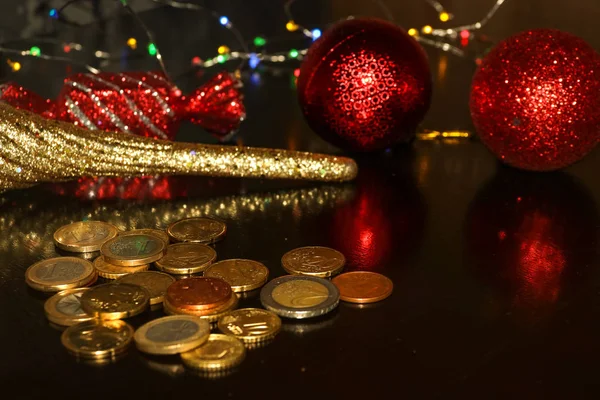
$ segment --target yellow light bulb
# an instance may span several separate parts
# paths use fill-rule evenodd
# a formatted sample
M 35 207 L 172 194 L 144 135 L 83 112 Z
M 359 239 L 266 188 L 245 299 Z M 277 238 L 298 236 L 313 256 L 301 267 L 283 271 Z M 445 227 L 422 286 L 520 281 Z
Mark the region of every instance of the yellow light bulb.
M 14 62 L 12 65 L 13 72 L 14 70 L 15 72 L 20 70 L 21 68 L 21 64 L 18 62 Z
M 418 33 L 417 29 L 413 28 L 411 28 L 408 30 L 408 34 L 411 36 L 417 36 L 418 34 Z
M 291 32 L 293 32 L 299 29 L 299 26 L 292 20 L 291 20 L 286 23 L 286 29 Z
M 450 14 L 446 12 L 441 12 L 439 15 L 439 17 L 440 21 L 445 22 L 449 21 L 450 19 Z
M 137 45 L 137 40 L 134 38 L 132 37 L 127 40 L 127 45 L 132 49 L 136 49 Z
M 223 45 L 221 46 L 219 46 L 217 52 L 218 50 L 218 54 L 222 55 L 227 54 L 231 51 L 230 50 L 227 46 Z
M 431 26 L 427 25 L 422 28 L 422 32 L 425 34 L 431 34 L 433 30 L 433 28 Z

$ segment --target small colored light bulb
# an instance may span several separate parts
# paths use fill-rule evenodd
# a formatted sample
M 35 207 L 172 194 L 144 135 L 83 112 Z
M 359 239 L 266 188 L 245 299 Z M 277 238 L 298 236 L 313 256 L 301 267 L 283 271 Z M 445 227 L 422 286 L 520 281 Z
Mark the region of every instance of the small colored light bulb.
M 221 46 L 219 46 L 217 50 L 219 55 L 227 54 L 231 51 L 230 50 L 227 46 L 223 45 Z
M 56 9 L 54 8 L 52 8 L 49 12 L 49 16 L 52 18 L 57 19 L 58 17 L 58 13 Z
M 228 17 L 224 16 L 221 16 L 219 20 L 220 24 L 224 26 L 227 26 L 229 22 L 229 21 Z
M 69 53 L 71 50 L 71 49 L 70 45 L 66 44 L 63 46 L 63 50 L 65 53 Z
M 298 57 L 299 54 L 297 50 L 295 49 L 291 49 L 289 53 L 289 55 L 291 58 L 295 58 Z
M 451 15 L 448 13 L 444 11 L 439 14 L 439 17 L 440 21 L 445 22 L 449 21 L 451 19 Z
M 21 69 L 21 64 L 18 62 L 12 62 L 14 63 L 10 64 L 13 71 L 17 72 L 18 71 Z
M 258 57 L 255 53 L 251 53 L 250 56 L 248 63 L 251 69 L 255 69 L 258 65 L 260 63 L 260 59 Z
M 429 25 L 427 25 L 422 28 L 422 32 L 425 34 L 431 34 L 433 30 L 433 28 Z
M 39 47 L 35 46 L 34 46 L 30 48 L 30 51 L 31 55 L 36 56 L 40 56 L 41 52 L 41 49 Z
M 136 49 L 137 47 L 137 40 L 134 38 L 132 37 L 128 39 L 126 43 L 127 43 L 128 47 L 130 47 L 132 49 Z
M 414 28 L 410 28 L 408 31 L 408 34 L 413 37 L 418 35 L 418 30 Z
M 469 39 L 470 37 L 470 31 L 466 30 L 462 30 L 460 33 L 460 37 L 463 39 Z
M 218 57 L 217 55 L 217 62 L 222 64 L 223 63 L 226 61 L 227 57 L 223 55 L 219 55 Z
M 258 37 L 255 37 L 253 42 L 256 47 L 261 47 L 265 45 L 266 43 L 266 39 L 260 36 L 256 36 Z
M 198 56 L 196 56 L 192 58 L 192 65 L 197 66 L 201 65 L 202 63 L 202 61 L 200 57 Z
M 314 40 L 318 39 L 321 35 L 322 34 L 321 30 L 317 29 L 313 29 L 311 33 L 312 35 L 313 40 Z
M 157 49 L 154 43 L 149 43 L 147 49 L 148 49 L 148 53 L 152 56 L 155 56 L 157 53 Z
M 299 26 L 292 20 L 291 20 L 286 23 L 286 29 L 290 32 L 294 32 L 298 30 L 299 28 Z
M 300 76 L 300 69 L 298 68 L 294 70 L 294 75 L 296 78 Z

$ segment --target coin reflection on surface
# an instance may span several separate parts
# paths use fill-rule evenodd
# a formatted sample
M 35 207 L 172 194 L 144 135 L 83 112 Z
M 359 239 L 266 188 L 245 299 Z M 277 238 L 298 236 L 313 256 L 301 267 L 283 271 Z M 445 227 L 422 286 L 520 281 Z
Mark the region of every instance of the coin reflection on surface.
M 157 356 L 143 355 L 139 357 L 145 365 L 151 369 L 172 377 L 176 377 L 185 374 L 186 370 L 179 357 L 177 356 Z

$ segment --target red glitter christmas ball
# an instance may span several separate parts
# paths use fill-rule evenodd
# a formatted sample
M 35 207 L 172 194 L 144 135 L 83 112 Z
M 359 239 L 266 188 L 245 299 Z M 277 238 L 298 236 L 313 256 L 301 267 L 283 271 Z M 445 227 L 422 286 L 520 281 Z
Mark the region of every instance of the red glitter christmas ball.
M 557 170 L 581 159 L 594 148 L 600 136 L 600 55 L 583 40 L 570 34 L 551 29 L 539 29 L 524 32 L 511 37 L 497 45 L 484 59 L 473 80 L 470 105 L 471 113 L 476 128 L 482 141 L 500 160 L 514 167 L 537 171 Z
M 371 151 L 384 148 L 399 141 L 406 141 L 412 138 L 416 129 L 429 107 L 431 95 L 431 74 L 426 56 L 419 44 L 402 29 L 386 21 L 374 19 L 353 19 L 338 23 L 322 35 L 310 48 L 301 67 L 298 83 L 298 95 L 302 110 L 311 128 L 328 141 L 344 149 L 355 151 Z

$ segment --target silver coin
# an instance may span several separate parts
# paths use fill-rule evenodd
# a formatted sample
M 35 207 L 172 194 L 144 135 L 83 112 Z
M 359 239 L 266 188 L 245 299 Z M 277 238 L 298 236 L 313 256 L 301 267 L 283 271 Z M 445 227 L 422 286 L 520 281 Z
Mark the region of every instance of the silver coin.
M 274 279 L 264 286 L 260 296 L 262 305 L 267 309 L 283 317 L 298 319 L 302 319 L 315 317 L 323 315 L 333 310 L 339 303 L 340 294 L 336 286 L 329 281 L 324 279 L 308 276 L 285 276 Z

